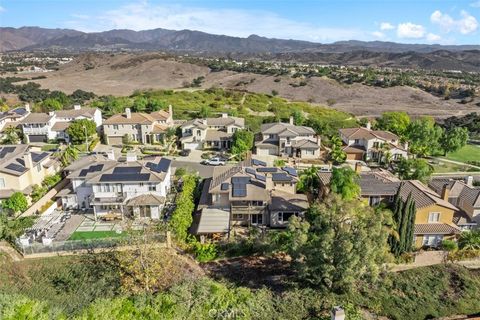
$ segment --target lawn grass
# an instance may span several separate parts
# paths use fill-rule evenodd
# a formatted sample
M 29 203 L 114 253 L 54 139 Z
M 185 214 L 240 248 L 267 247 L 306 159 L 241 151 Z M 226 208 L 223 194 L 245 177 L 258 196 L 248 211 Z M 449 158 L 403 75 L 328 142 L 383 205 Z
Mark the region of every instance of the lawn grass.
M 118 233 L 115 231 L 75 231 L 70 237 L 68 240 L 83 240 L 96 239 L 111 238 L 115 238 L 123 237 L 127 236 L 123 233 Z
M 48 151 L 57 150 L 59 146 L 58 144 L 46 144 L 41 147 L 42 152 L 43 151 Z
M 455 152 L 447 154 L 446 159 L 456 161 L 468 163 L 466 162 L 470 161 L 480 161 L 480 146 L 476 145 L 472 145 L 470 144 L 465 146 L 459 150 Z

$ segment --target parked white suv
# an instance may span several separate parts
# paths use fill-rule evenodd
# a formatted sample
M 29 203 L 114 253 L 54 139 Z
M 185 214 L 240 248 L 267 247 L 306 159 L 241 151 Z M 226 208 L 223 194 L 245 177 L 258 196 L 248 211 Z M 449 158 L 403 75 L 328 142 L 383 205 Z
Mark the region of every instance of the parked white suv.
M 207 165 L 216 166 L 221 166 L 225 165 L 225 161 L 222 159 L 218 157 L 215 157 L 208 160 L 203 161 L 203 164 Z

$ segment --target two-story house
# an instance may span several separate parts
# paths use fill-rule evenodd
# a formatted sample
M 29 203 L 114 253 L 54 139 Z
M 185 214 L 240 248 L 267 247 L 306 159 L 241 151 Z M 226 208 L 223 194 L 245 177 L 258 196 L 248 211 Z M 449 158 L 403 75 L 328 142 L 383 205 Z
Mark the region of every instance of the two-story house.
M 83 108 L 79 105 L 74 105 L 73 109 L 53 111 L 46 113 L 31 113 L 20 122 L 26 143 L 41 142 L 46 142 L 50 140 L 63 140 L 69 143 L 69 137 L 66 131 L 72 122 L 76 120 L 85 119 L 91 120 L 95 122 L 98 131 L 102 125 L 102 112 L 97 108 Z
M 289 167 L 280 168 L 272 167 L 267 167 L 265 163 L 257 160 L 248 159 L 233 167 L 215 167 L 212 178 L 205 181 L 194 222 L 193 232 L 198 235 L 221 234 L 229 233 L 234 227 L 265 226 L 276 228 L 282 228 L 287 226 L 289 218 L 293 215 L 301 215 L 308 207 L 308 201 L 305 195 L 296 193 L 298 178 L 296 170 Z
M 180 140 L 182 149 L 188 149 L 192 150 L 201 149 L 228 149 L 231 147 L 233 134 L 238 130 L 244 129 L 244 119 L 230 116 L 226 113 L 222 113 L 221 117 L 215 118 L 196 119 L 182 123 L 181 128 L 182 136 Z
M 24 107 L 20 107 L 10 110 L 4 112 L 0 112 L 0 132 L 4 130 L 6 128 L 10 126 L 12 126 L 16 127 L 19 125 L 19 121 L 23 120 L 30 112 L 30 108 L 28 103 Z
M 111 159 L 102 159 L 97 157 L 94 161 L 88 160 L 75 163 L 66 168 L 71 185 L 60 194 L 62 205 L 65 209 L 79 209 L 92 210 L 96 219 L 106 219 L 143 218 L 160 219 L 162 210 L 168 193 L 171 187 L 171 160 L 164 158 L 146 161 L 138 161 L 134 155 L 129 155 L 126 162 L 121 162 Z
M 51 158 L 51 153 L 47 152 L 43 152 L 38 148 L 29 147 L 28 145 L 2 145 L 0 148 L 0 200 L 8 198 L 15 192 L 19 191 L 27 195 L 31 193 L 33 186 L 41 184 L 45 177 L 56 173 L 60 168 L 59 162 Z
M 261 125 L 261 133 L 257 136 L 255 145 L 256 149 L 256 154 L 261 155 L 270 155 L 290 157 L 296 157 L 304 159 L 316 159 L 320 157 L 320 149 L 321 147 L 320 138 L 311 127 L 301 126 L 297 126 L 293 124 L 293 117 L 290 117 L 290 123 L 269 123 Z
M 377 161 L 381 160 L 385 153 L 389 152 L 394 160 L 408 157 L 408 144 L 401 144 L 398 136 L 388 131 L 378 130 L 372 130 L 369 122 L 365 127 L 339 129 L 339 133 L 343 143 L 343 150 L 347 156 L 347 160 L 356 160 Z
M 157 143 L 162 141 L 167 130 L 174 126 L 172 106 L 170 104 L 168 111 L 161 110 L 156 112 L 149 113 L 136 112 L 138 113 L 131 112 L 130 108 L 125 108 L 125 114 L 117 114 L 112 116 L 104 121 L 103 127 L 106 143 L 112 145 L 122 145 L 125 139 L 138 143 L 149 144 Z
M 448 197 L 449 202 L 462 210 L 463 215 L 459 215 L 456 218 L 456 224 L 464 230 L 469 230 L 477 227 L 480 223 L 480 187 L 475 187 L 473 184 L 473 176 L 469 176 L 465 179 L 437 178 L 432 179 L 429 183 L 429 185 L 437 194 L 441 194 L 442 190 L 446 186 L 450 189 Z

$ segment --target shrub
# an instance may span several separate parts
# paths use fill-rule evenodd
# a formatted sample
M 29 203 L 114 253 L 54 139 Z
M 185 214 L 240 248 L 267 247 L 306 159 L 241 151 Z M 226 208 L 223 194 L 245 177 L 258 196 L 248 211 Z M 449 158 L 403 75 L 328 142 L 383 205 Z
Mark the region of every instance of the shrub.
M 217 256 L 217 246 L 213 243 L 206 243 L 194 242 L 192 246 L 193 252 L 195 256 L 196 259 L 200 262 L 208 262 L 214 260 Z
M 447 251 L 454 251 L 458 249 L 458 246 L 456 242 L 455 241 L 446 239 L 442 241 L 442 248 Z

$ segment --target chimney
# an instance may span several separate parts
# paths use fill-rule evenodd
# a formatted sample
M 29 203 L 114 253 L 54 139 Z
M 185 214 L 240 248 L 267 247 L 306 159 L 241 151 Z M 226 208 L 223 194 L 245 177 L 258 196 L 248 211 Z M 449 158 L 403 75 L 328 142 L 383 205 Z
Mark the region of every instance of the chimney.
M 346 318 L 345 312 L 344 309 L 339 306 L 336 306 L 332 309 L 331 314 L 331 320 L 345 320 Z
M 404 148 L 407 152 L 409 148 L 409 144 L 408 141 L 405 141 L 404 146 Z
M 359 174 L 362 172 L 362 164 L 360 162 L 356 162 L 355 165 L 355 171 L 358 175 Z
M 173 116 L 173 109 L 172 105 L 169 105 L 168 109 L 168 113 L 169 113 L 172 118 Z
M 371 130 L 371 124 L 370 119 L 366 124 L 366 128 L 367 130 Z
M 267 173 L 265 174 L 266 178 L 266 182 L 265 187 L 266 185 L 266 190 L 273 190 L 274 188 L 273 180 L 272 175 L 271 173 Z
M 294 120 L 293 116 L 290 116 L 289 121 L 290 125 L 294 125 Z
M 473 176 L 467 176 L 466 181 L 467 186 L 472 187 L 473 187 Z
M 137 156 L 135 152 L 128 152 L 126 157 L 126 161 L 129 162 L 137 161 Z
M 30 112 L 31 111 L 30 106 L 29 102 L 28 104 L 27 102 L 24 106 L 25 110 L 28 112 Z
M 207 125 L 207 119 L 202 119 L 202 123 L 205 125 Z
M 125 108 L 125 110 L 126 118 L 129 119 L 131 118 L 131 112 L 130 108 Z
M 55 114 L 55 112 L 54 111 L 50 111 L 47 113 L 51 116 L 54 116 Z
M 72 107 L 74 107 L 74 110 L 80 110 L 81 109 L 81 105 L 77 104 L 76 104 Z
M 228 113 L 222 113 L 222 118 L 228 118 Z
M 31 155 L 31 153 L 27 151 L 24 155 L 23 157 L 26 169 L 32 169 L 33 167 L 33 163 Z
M 108 150 L 106 153 L 108 159 L 111 160 L 115 160 L 115 156 L 113 148 L 112 150 Z
M 442 199 L 448 202 L 449 197 L 450 189 L 451 188 L 449 184 L 445 184 L 443 187 L 442 191 L 441 196 Z
M 320 148 L 321 146 L 321 136 L 319 135 L 318 134 L 316 138 L 317 142 L 317 144 Z

